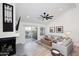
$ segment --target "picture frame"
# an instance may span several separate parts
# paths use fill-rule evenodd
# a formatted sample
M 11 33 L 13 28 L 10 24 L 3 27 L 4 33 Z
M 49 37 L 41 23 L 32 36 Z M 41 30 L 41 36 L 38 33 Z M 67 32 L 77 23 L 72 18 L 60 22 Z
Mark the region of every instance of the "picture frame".
M 3 32 L 13 32 L 13 5 L 7 4 L 8 3 L 3 3 Z
M 55 33 L 55 27 L 50 27 L 49 30 L 50 33 Z
M 56 33 L 63 33 L 63 26 L 56 26 Z

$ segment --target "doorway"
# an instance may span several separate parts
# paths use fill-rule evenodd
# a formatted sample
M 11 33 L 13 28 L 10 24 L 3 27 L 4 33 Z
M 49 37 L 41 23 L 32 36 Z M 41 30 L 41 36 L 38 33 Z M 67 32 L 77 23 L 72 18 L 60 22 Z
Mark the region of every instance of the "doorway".
M 26 42 L 29 42 L 37 40 L 37 31 L 38 31 L 37 27 L 31 26 L 26 26 L 25 29 L 25 36 Z

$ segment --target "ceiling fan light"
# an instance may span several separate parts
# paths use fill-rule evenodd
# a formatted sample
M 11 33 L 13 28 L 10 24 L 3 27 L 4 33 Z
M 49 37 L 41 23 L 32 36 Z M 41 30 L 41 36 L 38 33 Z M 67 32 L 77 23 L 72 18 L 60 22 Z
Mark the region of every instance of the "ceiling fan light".
M 44 20 L 52 19 L 53 16 L 51 16 L 45 12 L 43 14 L 45 15 L 40 15 L 43 19 Z
M 44 11 L 44 16 L 46 14 Z

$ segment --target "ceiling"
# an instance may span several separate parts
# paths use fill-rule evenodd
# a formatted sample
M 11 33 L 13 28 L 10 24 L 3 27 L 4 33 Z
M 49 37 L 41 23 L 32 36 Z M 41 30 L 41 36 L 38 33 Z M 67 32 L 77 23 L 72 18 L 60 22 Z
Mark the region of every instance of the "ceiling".
M 45 12 L 51 14 L 49 15 L 53 15 L 55 17 L 51 20 L 53 20 L 59 16 L 63 13 L 70 9 L 75 7 L 76 5 L 72 3 L 16 3 L 16 19 L 19 19 L 20 15 L 22 19 L 20 19 L 24 22 L 33 23 L 46 24 L 51 22 L 50 18 L 48 21 L 42 21 L 42 18 L 39 16 Z

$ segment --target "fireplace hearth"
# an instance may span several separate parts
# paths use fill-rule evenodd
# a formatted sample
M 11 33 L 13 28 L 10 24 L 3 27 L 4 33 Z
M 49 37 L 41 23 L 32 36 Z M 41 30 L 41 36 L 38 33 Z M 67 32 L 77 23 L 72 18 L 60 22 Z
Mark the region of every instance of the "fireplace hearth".
M 16 53 L 16 37 L 9 37 L 7 38 L 0 38 L 0 56 L 8 56 L 12 55 Z

